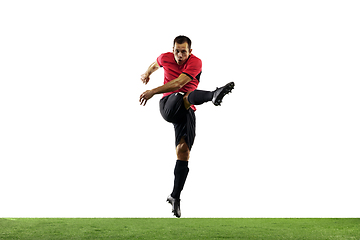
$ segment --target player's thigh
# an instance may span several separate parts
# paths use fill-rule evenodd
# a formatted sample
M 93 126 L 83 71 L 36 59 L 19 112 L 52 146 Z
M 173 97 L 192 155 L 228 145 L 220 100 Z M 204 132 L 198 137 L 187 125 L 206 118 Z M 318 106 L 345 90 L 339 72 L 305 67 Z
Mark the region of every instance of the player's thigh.
M 166 121 L 174 123 L 178 123 L 184 121 L 184 118 L 186 118 L 186 114 L 187 112 L 185 107 L 184 104 L 183 96 L 182 95 L 178 93 L 174 93 L 161 99 L 160 104 L 160 111 L 162 116 Z

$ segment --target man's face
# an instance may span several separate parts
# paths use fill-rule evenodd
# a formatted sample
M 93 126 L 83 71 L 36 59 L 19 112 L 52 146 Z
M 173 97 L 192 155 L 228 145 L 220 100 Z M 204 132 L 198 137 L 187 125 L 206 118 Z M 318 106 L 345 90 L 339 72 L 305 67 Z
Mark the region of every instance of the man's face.
M 181 44 L 175 43 L 174 48 L 173 46 L 173 51 L 175 59 L 178 65 L 180 65 L 184 64 L 191 54 L 192 49 L 189 50 L 187 41 L 186 43 Z

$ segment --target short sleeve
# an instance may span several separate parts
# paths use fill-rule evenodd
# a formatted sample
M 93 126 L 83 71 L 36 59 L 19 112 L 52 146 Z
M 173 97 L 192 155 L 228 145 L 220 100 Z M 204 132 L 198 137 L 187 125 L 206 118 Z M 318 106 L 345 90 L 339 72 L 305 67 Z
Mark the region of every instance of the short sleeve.
M 157 62 L 160 67 L 163 67 L 163 60 L 164 54 L 162 54 L 157 58 Z
M 192 77 L 192 79 L 193 79 L 201 73 L 202 69 L 202 61 L 198 58 L 194 56 L 194 57 L 191 58 L 186 67 L 183 71 L 183 73 L 187 75 Z

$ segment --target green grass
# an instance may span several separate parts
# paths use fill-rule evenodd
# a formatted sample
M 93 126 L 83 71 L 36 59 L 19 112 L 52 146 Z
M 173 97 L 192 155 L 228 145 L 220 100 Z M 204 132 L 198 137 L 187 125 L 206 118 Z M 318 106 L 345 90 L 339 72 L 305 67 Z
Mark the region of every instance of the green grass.
M 0 239 L 78 239 L 267 239 L 360 239 L 360 219 L 349 218 L 339 219 L 283 219 L 259 218 L 255 219 L 247 218 L 222 218 L 204 219 L 148 218 L 36 218 L 0 218 Z

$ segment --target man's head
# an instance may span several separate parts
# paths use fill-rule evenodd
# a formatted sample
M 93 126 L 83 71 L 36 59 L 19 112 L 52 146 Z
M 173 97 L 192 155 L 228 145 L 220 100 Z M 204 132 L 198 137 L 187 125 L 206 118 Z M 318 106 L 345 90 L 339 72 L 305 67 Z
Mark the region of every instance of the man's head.
M 192 51 L 191 46 L 191 40 L 187 37 L 182 35 L 177 37 L 174 40 L 173 51 L 175 59 L 178 65 L 180 65 L 184 64 L 191 54 Z

